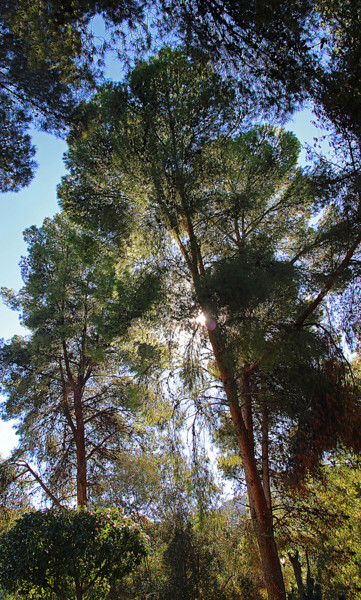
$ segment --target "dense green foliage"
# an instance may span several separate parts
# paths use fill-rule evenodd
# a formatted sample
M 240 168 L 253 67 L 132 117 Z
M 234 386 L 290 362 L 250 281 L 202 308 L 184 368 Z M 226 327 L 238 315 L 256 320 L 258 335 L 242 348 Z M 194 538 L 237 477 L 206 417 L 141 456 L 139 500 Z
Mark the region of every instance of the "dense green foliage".
M 322 476 L 314 479 L 309 478 L 301 491 L 297 493 L 290 493 L 283 489 L 283 507 L 281 512 L 279 532 L 280 546 L 287 559 L 287 577 L 294 582 L 294 569 L 292 565 L 297 555 L 300 568 L 305 594 L 311 578 L 315 594 L 318 587 L 321 591 L 323 600 L 332 600 L 339 597 L 358 598 L 360 593 L 360 570 L 359 566 L 360 542 L 359 517 L 360 489 L 360 466 L 358 457 L 343 451 L 330 457 L 322 469 Z M 299 591 L 300 586 L 293 585 Z
M 0 99 L 1 103 L 0 118 L 1 129 L 0 140 L 2 150 L 0 157 L 0 192 L 17 191 L 31 182 L 36 164 L 33 160 L 34 151 L 28 131 L 31 123 L 43 130 L 62 134 L 68 126 L 77 103 L 97 78 L 97 57 L 100 61 L 103 51 L 91 30 L 90 23 L 95 14 L 102 13 L 109 22 L 119 24 L 126 20 L 130 25 L 141 16 L 141 7 L 131 0 L 121 3 L 88 1 L 80 2 L 37 1 L 31 3 L 21 0 L 3 0 L 0 9 L 1 44 L 0 57 L 1 80 L 0 85 Z
M 270 114 L 287 114 L 304 100 L 311 99 L 317 116 L 332 126 L 340 137 L 336 144 L 341 143 L 346 153 L 349 166 L 359 162 L 360 92 L 358 83 L 360 78 L 359 1 L 322 2 L 307 0 L 295 3 L 270 0 L 261 4 L 212 0 L 194 0 L 151 2 L 89 0 L 76 3 L 38 0 L 34 3 L 19 1 L 2 3 L 3 48 L 2 65 L 4 80 L 1 91 L 12 105 L 5 121 L 12 127 L 19 123 L 17 132 L 23 149 L 17 153 L 25 173 L 18 173 L 17 181 L 10 162 L 4 165 L 2 170 L 8 181 L 4 189 L 16 189 L 29 182 L 31 148 L 21 132 L 28 119 L 33 119 L 37 111 L 51 121 L 62 119 L 69 112 L 60 109 L 61 103 L 78 85 L 94 80 L 95 64 L 105 48 L 92 32 L 91 22 L 95 15 L 101 15 L 117 40 L 133 38 L 138 48 L 160 47 L 163 37 L 171 32 L 176 43 L 187 41 L 188 46 L 200 47 L 216 60 L 234 68 L 243 96 Z M 129 36 L 129 28 L 137 26 L 136 33 Z M 127 59 L 134 60 L 134 46 L 130 54 Z M 17 105 L 23 112 L 16 115 Z M 64 82 L 71 87 L 61 89 Z
M 179 2 L 163 0 L 162 5 L 169 15 L 170 26 L 178 27 L 196 45 L 223 62 L 232 62 L 246 91 L 255 97 L 264 106 L 283 111 L 288 110 L 296 103 L 309 98 L 314 102 L 317 115 L 327 118 L 340 132 L 349 134 L 355 141 L 359 138 L 360 118 L 360 49 L 359 36 L 360 2 L 305 0 L 295 3 L 279 0 L 269 0 L 261 4 L 257 3 L 210 0 L 183 0 Z
M 9 397 L 3 408 L 4 418 L 16 418 L 20 444 L 12 459 L 21 470 L 29 470 L 47 493 L 52 490 L 52 499 L 60 502 L 73 495 L 75 480 L 78 485 L 78 503 L 86 504 L 88 486 L 95 488 L 108 461 L 129 444 L 134 426 L 134 415 L 139 410 L 144 391 L 131 376 L 131 367 L 121 350 L 121 341 L 134 322 L 150 309 L 159 291 L 159 281 L 144 268 L 132 277 L 124 253 L 99 236 L 92 236 L 70 225 L 66 218 L 58 216 L 51 220 L 46 220 L 42 228 L 32 227 L 24 233 L 30 252 L 21 265 L 24 285 L 19 294 L 9 290 L 2 291 L 10 305 L 20 311 L 23 323 L 31 333 L 30 337 L 15 336 L 9 343 L 2 343 L 0 354 L 2 391 Z
M 37 122 L 44 129 L 50 131 L 62 131 L 71 111 L 75 105 L 75 100 L 71 91 L 61 80 L 59 73 L 56 69 L 47 69 L 44 64 L 30 65 L 23 43 L 15 33 L 12 26 L 12 18 L 19 3 L 5 0 L 0 6 L 1 39 L 0 62 L 1 75 L 0 92 L 1 105 L 0 118 L 1 126 L 0 191 L 17 191 L 22 187 L 29 184 L 32 178 L 35 165 L 33 158 L 35 150 L 31 144 L 30 136 L 27 132 L 31 122 Z
M 53 510 L 32 512 L 23 516 L 8 533 L 4 534 L 0 541 L 0 584 L 9 592 L 18 592 L 32 598 L 63 598 L 80 600 L 87 597 L 96 598 L 103 598 L 111 580 L 120 579 L 134 568 L 146 553 L 147 543 L 145 537 L 134 523 L 114 512 L 57 509 Z
M 184 515 L 178 514 L 172 519 L 167 519 L 159 524 L 149 524 L 146 529 L 150 539 L 150 552 L 146 560 L 138 568 L 111 591 L 110 598 L 123 598 L 127 600 L 138 598 L 145 593 L 158 600 L 184 599 L 235 600 L 239 598 L 261 600 L 262 579 L 258 563 L 258 558 L 247 531 L 247 521 L 246 514 L 231 506 L 215 511 L 209 512 L 201 521 L 194 515 L 192 519 L 187 520 Z
M 263 372 L 255 376 L 253 387 L 258 412 L 266 404 L 275 418 L 301 416 L 313 397 L 323 399 L 334 392 L 340 400 L 342 375 L 337 382 L 326 363 L 335 357 L 335 349 L 321 326 L 323 311 L 314 311 L 312 326 L 300 327 L 307 315 L 308 299 L 323 284 L 330 262 L 335 262 L 344 242 L 337 248 L 322 222 L 316 230 L 307 226 L 311 211 L 320 200 L 320 188 L 315 187 L 311 179 L 296 166 L 299 144 L 291 134 L 265 126 L 227 136 L 227 130 L 236 124 L 237 102 L 230 82 L 224 83 L 199 56 L 187 59 L 179 52 L 164 50 L 148 64 L 141 64 L 132 72 L 126 84 L 105 87 L 84 110 L 82 125 L 78 124 L 71 137 L 68 158 L 71 174 L 65 178 L 59 191 L 63 207 L 74 217 L 92 227 L 99 226 L 99 220 L 93 221 L 93 210 L 107 215 L 109 210 L 108 189 L 116 180 L 117 192 L 112 198 L 111 214 L 117 201 L 122 211 L 126 208 L 147 219 L 137 221 L 146 236 L 150 228 L 155 240 L 163 232 L 162 251 L 165 260 L 178 261 L 176 278 L 187 269 L 193 278 L 195 307 L 173 308 L 190 327 L 197 308 L 202 308 L 207 319 L 220 325 L 229 357 L 236 369 L 264 360 Z M 116 235 L 118 222 L 112 221 Z M 216 130 L 222 130 L 222 136 L 216 137 Z M 174 242 L 180 248 L 175 256 Z M 318 262 L 321 252 L 324 258 L 324 263 Z M 88 197 L 95 205 L 88 205 Z

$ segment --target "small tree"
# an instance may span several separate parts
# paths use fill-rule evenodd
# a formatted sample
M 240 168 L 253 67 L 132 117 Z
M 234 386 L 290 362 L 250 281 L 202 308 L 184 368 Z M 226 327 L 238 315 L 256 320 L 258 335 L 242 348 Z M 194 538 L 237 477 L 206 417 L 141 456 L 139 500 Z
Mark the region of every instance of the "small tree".
M 55 598 L 62 600 L 104 597 L 104 594 L 112 580 L 119 579 L 131 572 L 147 552 L 147 538 L 134 523 L 115 512 L 59 509 L 28 513 L 21 518 L 11 530 L 0 538 L 0 583 L 8 592 L 19 592 L 29 598 Z

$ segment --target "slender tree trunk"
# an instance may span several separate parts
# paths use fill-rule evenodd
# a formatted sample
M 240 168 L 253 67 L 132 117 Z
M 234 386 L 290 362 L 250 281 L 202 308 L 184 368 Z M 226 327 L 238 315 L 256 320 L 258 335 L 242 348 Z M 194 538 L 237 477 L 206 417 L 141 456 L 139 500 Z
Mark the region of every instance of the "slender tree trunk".
M 252 399 L 250 387 L 250 376 L 248 372 L 248 363 L 244 363 L 242 378 L 241 397 L 241 413 L 247 432 L 249 441 L 252 449 L 254 450 L 254 433 L 253 424 L 252 403 Z
M 232 367 L 232 360 L 222 342 L 221 335 L 217 326 L 213 331 L 209 330 L 209 336 L 213 350 L 221 375 L 222 380 L 229 404 L 232 418 L 237 434 L 246 480 L 248 494 L 250 502 L 252 519 L 260 552 L 264 576 L 269 600 L 285 600 L 286 596 L 281 566 L 274 537 L 272 515 L 268 505 L 255 458 L 254 447 L 242 415 L 242 411 L 239 405 L 237 386 Z M 249 417 L 249 406 L 246 412 Z
M 260 552 L 264 577 L 268 596 L 268 600 L 286 600 L 286 596 L 282 571 L 274 536 L 272 517 L 265 495 L 255 457 L 253 436 L 252 413 L 248 374 L 249 370 L 244 368 L 242 387 L 239 394 L 234 368 L 233 358 L 226 345 L 219 327 L 214 317 L 216 313 L 207 295 L 199 284 L 205 274 L 201 251 L 193 228 L 192 219 L 188 215 L 186 225 L 190 246 L 189 254 L 185 246 L 181 247 L 193 280 L 199 303 L 204 314 L 210 316 L 208 334 L 227 398 L 233 422 L 237 435 L 244 469 L 252 519 Z M 181 195 L 186 215 L 188 206 L 185 201 L 185 195 L 182 190 Z M 243 391 L 245 398 L 241 398 Z M 240 404 L 240 399 L 245 401 Z M 244 413 L 242 416 L 242 406 Z
M 87 506 L 87 468 L 83 408 L 82 402 L 84 387 L 87 379 L 79 374 L 76 381 L 71 370 L 66 339 L 62 341 L 63 350 L 63 355 L 65 366 L 65 370 L 68 381 L 66 381 L 64 376 L 61 361 L 60 368 L 63 380 L 63 401 L 64 413 L 74 436 L 76 448 L 76 457 L 77 473 L 76 477 L 77 483 L 77 503 L 79 507 L 83 507 Z M 69 395 L 71 390 L 73 393 L 73 398 L 75 417 L 75 423 L 72 417 L 69 408 Z
M 250 377 L 247 371 L 248 363 L 245 363 L 243 368 L 241 388 L 241 414 L 247 433 L 251 451 L 254 455 L 254 432 L 253 425 L 252 402 L 250 388 Z M 252 521 L 254 524 L 257 520 L 257 512 L 253 495 L 250 489 L 248 489 L 248 497 Z
M 262 414 L 262 475 L 263 487 L 268 507 L 270 511 L 272 519 L 272 508 L 271 489 L 270 484 L 269 461 L 269 415 L 267 406 L 263 403 Z
M 81 585 L 78 578 L 75 578 L 76 594 L 76 596 L 77 600 L 82 600 L 83 598 L 83 594 Z
M 309 558 L 307 548 L 306 548 L 305 552 L 306 556 L 307 572 L 306 578 L 307 592 L 307 598 L 308 600 L 312 600 L 314 593 L 313 595 L 314 587 L 314 580 L 311 575 L 311 572 Z
M 302 570 L 301 565 L 299 559 L 299 554 L 298 550 L 293 554 L 289 552 L 288 555 L 293 568 L 294 573 L 297 585 L 299 595 L 302 600 L 306 600 L 305 590 L 302 578 Z
M 77 505 L 82 508 L 87 506 L 87 464 L 86 457 L 85 434 L 82 401 L 82 390 L 76 390 L 74 393 L 74 402 L 76 426 L 76 432 L 75 436 L 76 450 L 77 478 Z
M 267 591 L 269 600 L 285 600 L 286 597 L 281 566 L 275 541 L 273 527 L 271 511 L 269 509 L 258 471 L 254 453 L 250 448 L 248 440 L 246 436 L 244 425 L 240 418 L 239 410 L 233 405 L 231 405 L 231 411 L 233 422 L 237 431 L 239 444 L 244 467 L 248 493 L 252 510 L 252 518 L 255 531 L 260 552 Z

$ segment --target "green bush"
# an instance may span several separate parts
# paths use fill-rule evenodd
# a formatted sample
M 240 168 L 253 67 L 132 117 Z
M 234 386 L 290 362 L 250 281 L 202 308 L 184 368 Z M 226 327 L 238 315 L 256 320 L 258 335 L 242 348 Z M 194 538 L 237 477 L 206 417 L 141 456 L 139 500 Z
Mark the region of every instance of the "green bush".
M 91 598 L 104 598 L 111 582 L 120 579 L 133 570 L 147 552 L 147 538 L 133 522 L 114 510 L 71 510 L 63 508 L 28 513 L 18 520 L 14 527 L 7 533 L 0 537 L 0 585 L 6 592 L 22 594 L 31 599 L 57 599 L 61 600 Z

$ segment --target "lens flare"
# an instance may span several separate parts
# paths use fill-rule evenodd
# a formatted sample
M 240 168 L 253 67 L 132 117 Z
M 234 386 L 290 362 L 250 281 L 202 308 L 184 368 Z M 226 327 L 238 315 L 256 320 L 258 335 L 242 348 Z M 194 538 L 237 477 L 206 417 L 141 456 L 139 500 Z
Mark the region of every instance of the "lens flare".
M 197 316 L 195 320 L 199 325 L 204 326 L 206 325 L 206 318 L 205 316 L 201 311 L 198 316 Z

